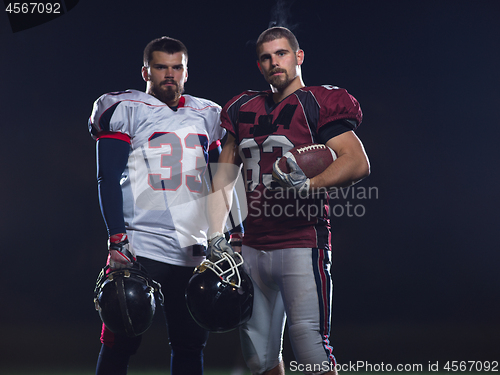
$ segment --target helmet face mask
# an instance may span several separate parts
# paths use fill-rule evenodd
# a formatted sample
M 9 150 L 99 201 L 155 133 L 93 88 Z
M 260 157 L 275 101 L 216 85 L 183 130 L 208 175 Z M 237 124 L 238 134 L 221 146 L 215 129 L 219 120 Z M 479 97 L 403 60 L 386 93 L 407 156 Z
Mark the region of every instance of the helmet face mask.
M 135 262 L 131 268 L 127 268 L 112 270 L 107 266 L 102 269 L 98 278 L 94 292 L 94 302 L 101 319 L 108 329 L 117 334 L 122 334 L 130 337 L 134 337 L 142 334 L 151 326 L 156 307 L 155 296 L 157 296 L 160 304 L 163 304 L 163 297 L 160 290 L 161 286 L 149 277 L 146 271 L 139 263 Z
M 234 329 L 249 320 L 252 314 L 253 302 L 253 285 L 249 277 L 242 268 L 243 258 L 237 252 L 233 256 L 223 253 L 223 257 L 215 262 L 208 260 L 203 261 L 196 269 L 186 288 L 186 300 L 189 311 L 195 321 L 206 330 L 214 332 L 226 332 Z
M 239 253 L 235 253 L 235 259 L 226 253 L 223 253 L 222 258 L 214 262 L 207 260 L 203 262 L 196 268 L 195 272 L 204 272 L 205 269 L 210 269 L 225 282 L 226 282 L 237 288 L 241 287 L 241 280 L 240 270 L 237 268 L 243 264 L 243 259 Z

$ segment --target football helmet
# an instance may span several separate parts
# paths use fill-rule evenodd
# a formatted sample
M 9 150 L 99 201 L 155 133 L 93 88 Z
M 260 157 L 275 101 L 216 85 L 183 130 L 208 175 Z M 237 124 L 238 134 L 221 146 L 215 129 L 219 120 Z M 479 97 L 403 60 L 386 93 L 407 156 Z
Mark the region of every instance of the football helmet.
M 130 337 L 134 337 L 142 334 L 151 326 L 156 307 L 155 296 L 160 304 L 163 305 L 163 297 L 160 284 L 151 279 L 148 275 L 144 267 L 135 261 L 130 268 L 124 268 L 113 270 L 108 265 L 102 269 L 97 280 L 94 292 L 94 299 L 96 310 L 98 311 L 102 321 L 112 332 L 125 335 Z
M 200 326 L 209 331 L 216 332 L 226 332 L 234 329 L 249 320 L 252 314 L 254 289 L 251 280 L 242 267 L 243 259 L 239 253 L 232 254 L 222 253 L 221 258 L 214 262 L 208 259 L 203 261 L 196 269 L 188 284 L 185 295 L 188 309 L 193 318 Z

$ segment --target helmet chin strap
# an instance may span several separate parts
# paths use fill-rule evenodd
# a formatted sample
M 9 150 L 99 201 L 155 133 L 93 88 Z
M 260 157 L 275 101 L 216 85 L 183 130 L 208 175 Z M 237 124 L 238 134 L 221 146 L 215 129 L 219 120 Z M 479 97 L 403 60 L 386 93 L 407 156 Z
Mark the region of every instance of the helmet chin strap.
M 129 337 L 134 337 L 137 335 L 134 329 L 132 321 L 128 311 L 124 281 L 121 277 L 116 284 L 117 290 L 117 294 L 123 321 L 124 325 L 125 331 Z

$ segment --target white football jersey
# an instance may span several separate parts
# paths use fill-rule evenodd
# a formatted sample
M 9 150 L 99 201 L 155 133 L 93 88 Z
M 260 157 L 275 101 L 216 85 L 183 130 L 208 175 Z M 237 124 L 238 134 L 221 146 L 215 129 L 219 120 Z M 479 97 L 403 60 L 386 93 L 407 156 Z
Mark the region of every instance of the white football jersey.
M 211 101 L 186 95 L 182 97 L 177 111 L 173 110 L 164 103 L 149 94 L 133 90 L 102 95 L 95 103 L 89 123 L 92 135 L 96 138 L 107 136 L 129 140 L 131 145 L 128 163 L 121 180 L 124 204 L 123 211 L 128 237 L 137 255 L 167 263 L 186 266 L 198 266 L 204 257 L 193 253 L 191 246 L 197 244 L 206 245 L 208 222 L 205 203 L 207 193 L 206 172 L 209 144 L 222 138 L 225 131 L 220 125 L 220 106 Z

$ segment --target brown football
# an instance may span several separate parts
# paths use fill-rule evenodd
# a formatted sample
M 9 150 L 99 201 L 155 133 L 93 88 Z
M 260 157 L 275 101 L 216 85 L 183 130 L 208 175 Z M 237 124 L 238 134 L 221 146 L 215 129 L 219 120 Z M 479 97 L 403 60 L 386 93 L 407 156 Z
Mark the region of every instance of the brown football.
M 323 144 L 316 144 L 312 143 L 310 144 L 306 144 L 293 148 L 283 155 L 278 164 L 279 168 L 285 173 L 289 173 L 289 169 L 285 159 L 290 158 L 296 162 L 308 178 L 311 178 L 319 174 L 325 170 L 337 157 L 335 152 L 327 146 Z

